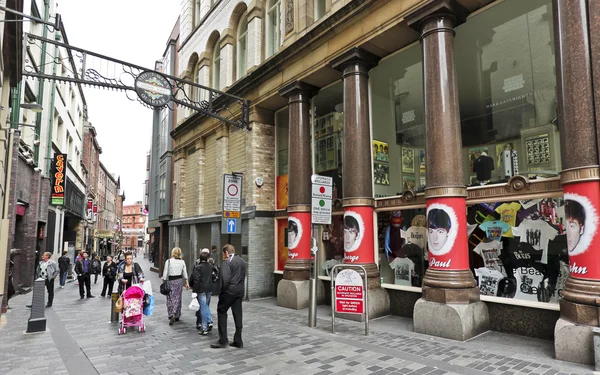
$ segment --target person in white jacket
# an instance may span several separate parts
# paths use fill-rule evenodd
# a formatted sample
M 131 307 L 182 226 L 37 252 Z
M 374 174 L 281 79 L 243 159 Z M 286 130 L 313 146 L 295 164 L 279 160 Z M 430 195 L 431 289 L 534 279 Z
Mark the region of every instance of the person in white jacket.
M 50 259 L 52 255 L 49 251 L 42 254 L 42 259 L 39 263 L 37 270 L 37 277 L 45 280 L 45 283 L 48 294 L 48 301 L 46 307 L 51 307 L 53 303 L 54 293 L 54 281 L 56 277 L 60 274 L 59 268 L 57 264 L 54 260 Z
M 170 292 L 167 298 L 167 306 L 169 322 L 169 325 L 173 325 L 175 321 L 179 321 L 181 315 L 182 293 L 183 286 L 185 285 L 186 289 L 189 289 L 188 276 L 185 262 L 182 258 L 182 250 L 178 247 L 174 247 L 171 252 L 171 257 L 165 263 L 162 278 L 164 280 L 168 280 L 170 285 Z

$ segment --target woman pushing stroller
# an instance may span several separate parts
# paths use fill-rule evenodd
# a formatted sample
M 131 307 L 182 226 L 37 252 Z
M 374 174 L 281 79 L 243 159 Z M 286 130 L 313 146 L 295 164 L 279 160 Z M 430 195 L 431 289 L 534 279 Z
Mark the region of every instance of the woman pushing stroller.
M 131 252 L 124 253 L 125 258 L 125 262 L 119 265 L 117 273 L 118 289 L 119 293 L 122 294 L 123 291 L 128 288 L 133 284 L 140 283 L 144 281 L 144 274 L 141 268 L 138 263 L 133 263 L 133 256 Z

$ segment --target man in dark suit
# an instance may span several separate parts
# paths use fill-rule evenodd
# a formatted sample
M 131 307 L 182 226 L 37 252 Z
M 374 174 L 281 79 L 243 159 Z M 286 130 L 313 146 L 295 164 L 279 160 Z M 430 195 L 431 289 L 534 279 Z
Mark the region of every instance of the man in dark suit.
M 76 262 L 75 269 L 75 273 L 77 274 L 79 286 L 80 298 L 84 300 L 84 283 L 86 288 L 87 298 L 96 298 L 91 293 L 91 288 L 90 275 L 93 271 L 92 270 L 92 262 L 88 258 L 88 253 L 84 252 L 82 258 Z
M 233 342 L 229 345 L 238 348 L 243 348 L 242 333 L 242 298 L 244 297 L 245 289 L 246 263 L 241 257 L 235 254 L 235 249 L 232 245 L 228 244 L 223 247 L 224 260 L 221 265 L 220 275 L 221 287 L 217 308 L 218 320 L 219 342 L 211 344 L 211 348 L 226 348 L 229 342 L 227 334 L 227 312 L 231 307 L 236 329 Z

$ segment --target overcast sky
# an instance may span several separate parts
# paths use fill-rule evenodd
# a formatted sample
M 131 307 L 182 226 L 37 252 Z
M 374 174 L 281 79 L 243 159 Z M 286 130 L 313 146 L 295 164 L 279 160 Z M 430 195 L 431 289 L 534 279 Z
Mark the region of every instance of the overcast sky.
M 58 0 L 57 12 L 61 14 L 70 45 L 106 55 L 127 62 L 153 69 L 155 60 L 161 59 L 168 39 L 179 14 L 179 1 L 167 0 L 105 0 L 101 1 L 81 0 Z M 99 143 L 102 148 L 101 161 L 109 171 L 121 176 L 121 186 L 126 196 L 126 205 L 142 199 L 144 182 L 146 173 L 146 155 L 150 148 L 152 125 L 152 111 L 135 101 L 129 101 L 124 92 L 110 91 L 93 88 L 85 88 L 89 120 L 97 130 Z

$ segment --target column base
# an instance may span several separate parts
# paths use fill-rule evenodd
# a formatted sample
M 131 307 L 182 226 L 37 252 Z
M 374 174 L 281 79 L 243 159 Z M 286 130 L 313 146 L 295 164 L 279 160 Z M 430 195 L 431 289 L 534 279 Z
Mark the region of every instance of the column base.
M 388 315 L 390 314 L 390 299 L 387 290 L 380 287 L 367 289 L 367 307 L 369 314 L 369 320 Z M 364 315 L 358 314 L 336 313 L 334 317 L 349 320 L 363 322 L 364 320 Z
M 467 340 L 489 330 L 490 322 L 487 306 L 482 301 L 466 304 L 445 304 L 428 301 L 421 297 L 415 304 L 413 323 L 415 332 L 462 341 Z
M 589 365 L 593 365 L 595 361 L 593 340 L 593 326 L 575 324 L 561 317 L 555 325 L 554 339 L 555 345 L 555 353 L 556 359 L 571 362 L 579 363 Z
M 298 310 L 304 309 L 309 307 L 310 285 L 310 280 L 289 280 L 283 279 L 278 283 L 277 290 L 277 306 Z M 317 304 L 321 305 L 325 303 L 325 288 L 322 280 L 317 280 Z

